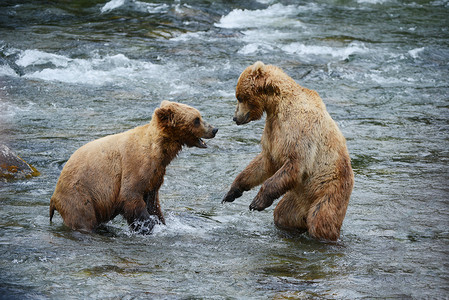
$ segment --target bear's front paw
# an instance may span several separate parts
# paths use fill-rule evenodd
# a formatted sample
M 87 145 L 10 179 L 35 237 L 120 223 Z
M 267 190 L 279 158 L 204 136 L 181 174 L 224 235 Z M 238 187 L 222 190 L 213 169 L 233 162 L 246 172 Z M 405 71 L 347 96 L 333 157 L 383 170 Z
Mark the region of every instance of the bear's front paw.
M 229 202 L 233 202 L 235 199 L 241 197 L 243 193 L 240 189 L 236 188 L 231 188 L 230 190 L 223 199 L 222 202 L 222 203 Z
M 254 210 L 261 211 L 270 206 L 273 202 L 273 200 L 263 196 L 259 193 L 253 200 L 249 207 L 249 208 L 252 212 Z
M 130 226 L 133 231 L 139 234 L 146 235 L 148 235 L 152 233 L 154 226 L 161 223 L 158 219 L 158 218 L 154 216 L 151 216 L 147 219 L 145 219 L 135 220 Z

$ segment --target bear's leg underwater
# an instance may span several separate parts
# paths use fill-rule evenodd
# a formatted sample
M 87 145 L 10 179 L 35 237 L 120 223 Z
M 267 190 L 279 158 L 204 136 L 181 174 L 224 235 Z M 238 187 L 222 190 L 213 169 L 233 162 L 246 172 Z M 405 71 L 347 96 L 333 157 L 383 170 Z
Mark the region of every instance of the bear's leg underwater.
M 350 195 L 346 195 L 347 191 L 337 188 L 338 184 L 331 183 L 320 191 L 319 195 L 308 195 L 291 192 L 286 193 L 282 200 L 279 202 L 274 211 L 274 221 L 276 226 L 283 230 L 296 231 L 308 231 L 311 237 L 322 240 L 337 241 L 340 235 L 340 231 L 345 215 Z M 310 199 L 315 199 L 310 205 Z
M 132 231 L 145 235 L 151 234 L 155 225 L 160 224 L 165 224 L 165 219 L 162 213 L 161 208 L 159 203 L 159 199 L 157 190 L 153 190 L 148 192 L 143 195 L 143 199 L 139 201 L 134 201 L 134 206 L 130 206 L 125 208 L 123 214 L 127 221 Z
M 144 201 L 140 201 L 132 208 L 128 207 L 124 209 L 123 215 L 127 221 L 130 228 L 133 232 L 139 233 L 145 235 L 151 234 L 155 225 L 161 223 L 158 218 L 149 214 L 148 209 Z
M 277 227 L 283 230 L 294 231 L 299 233 L 303 233 L 307 231 L 307 215 L 308 211 L 303 203 L 306 201 L 303 195 L 298 194 L 293 191 L 288 191 L 284 196 L 279 202 L 275 208 L 273 213 L 274 217 L 274 222 Z
M 274 211 L 274 222 L 277 227 L 283 230 L 303 232 L 308 231 L 311 237 L 322 240 L 337 241 L 340 235 L 340 231 L 345 214 L 348 202 L 338 200 L 338 195 L 332 194 L 325 194 L 320 197 L 316 197 L 316 200 L 311 205 L 307 205 L 305 197 L 289 191 L 281 200 L 276 207 Z
M 58 210 L 63 218 L 65 224 L 73 230 L 75 230 L 86 233 L 90 233 L 94 231 L 99 224 L 97 217 L 95 213 L 93 201 L 91 199 L 88 194 L 81 193 L 75 189 L 73 189 L 63 196 L 69 199 L 84 199 L 84 201 L 72 201 L 72 206 L 69 211 L 66 206 L 61 206 Z M 56 209 L 56 200 L 52 197 L 50 204 L 50 223 L 52 220 L 53 216 Z
M 329 192 L 318 198 L 310 207 L 307 217 L 307 221 L 308 231 L 311 236 L 315 238 L 333 241 L 337 241 L 340 235 L 340 231 L 345 215 L 349 200 L 349 197 L 346 197 L 334 189 L 330 188 Z

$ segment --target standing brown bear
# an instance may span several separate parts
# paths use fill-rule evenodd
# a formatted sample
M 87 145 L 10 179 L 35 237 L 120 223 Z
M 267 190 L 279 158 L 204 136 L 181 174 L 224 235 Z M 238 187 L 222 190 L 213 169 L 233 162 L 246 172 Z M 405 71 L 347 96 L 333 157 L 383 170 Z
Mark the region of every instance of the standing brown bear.
M 231 202 L 253 187 L 262 184 L 258 193 L 250 205 L 250 209 L 260 211 L 270 206 L 276 198 L 284 195 L 274 210 L 274 223 L 281 229 L 300 231 L 308 231 L 313 238 L 335 241 L 339 238 L 341 228 L 354 183 L 353 174 L 345 139 L 341 132 L 327 111 L 325 106 L 317 92 L 301 87 L 278 67 L 257 62 L 244 70 L 238 80 L 236 91 L 238 102 L 234 120 L 239 125 L 258 119 L 266 112 L 266 123 L 261 141 L 262 150 L 235 179 L 223 202 Z
M 205 148 L 207 147 L 202 138 L 213 138 L 218 130 L 204 122 L 198 110 L 186 105 L 167 101 L 163 101 L 155 111 L 150 123 L 121 133 L 104 137 L 88 143 L 75 151 L 66 164 L 63 169 L 50 202 L 50 222 L 56 209 L 61 215 L 65 224 L 74 230 L 85 232 L 93 232 L 100 223 L 107 222 L 120 214 L 125 218 L 132 229 L 141 233 L 150 233 L 154 224 L 158 221 L 165 224 L 159 201 L 158 191 L 163 182 L 166 168 L 171 161 L 176 156 L 183 146 Z

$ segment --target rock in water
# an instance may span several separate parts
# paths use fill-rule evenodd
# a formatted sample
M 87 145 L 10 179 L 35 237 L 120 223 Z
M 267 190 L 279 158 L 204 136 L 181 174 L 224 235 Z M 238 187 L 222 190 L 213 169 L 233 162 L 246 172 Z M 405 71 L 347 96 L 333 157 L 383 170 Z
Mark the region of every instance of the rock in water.
M 30 178 L 41 174 L 32 166 L 27 163 L 22 159 L 12 152 L 6 145 L 0 144 L 0 178 L 5 179 L 19 179 Z

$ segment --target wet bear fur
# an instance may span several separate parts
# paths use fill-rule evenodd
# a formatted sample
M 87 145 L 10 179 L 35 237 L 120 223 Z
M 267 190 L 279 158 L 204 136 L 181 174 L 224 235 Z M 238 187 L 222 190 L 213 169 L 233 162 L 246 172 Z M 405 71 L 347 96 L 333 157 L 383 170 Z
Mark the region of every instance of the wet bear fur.
M 250 209 L 260 211 L 272 205 L 273 201 L 282 196 L 274 211 L 274 221 L 276 226 L 282 229 L 296 231 L 308 231 L 311 236 L 318 239 L 336 241 L 340 235 L 340 231 L 354 184 L 353 174 L 345 138 L 327 111 L 323 102 L 317 92 L 302 87 L 298 84 L 278 67 L 257 62 L 245 69 L 239 77 L 236 89 L 237 106 L 234 121 L 239 125 L 260 119 L 265 111 L 266 121 L 261 142 L 262 150 L 235 179 L 222 202 L 231 202 L 245 191 L 262 184 L 258 193 L 250 205 Z
M 67 226 L 74 230 L 85 232 L 92 232 L 101 224 L 109 221 L 118 215 L 122 215 L 133 230 L 143 233 L 149 233 L 156 222 L 165 223 L 159 201 L 158 190 L 162 184 L 167 166 L 176 156 L 183 146 L 206 148 L 206 143 L 200 138 L 213 138 L 218 130 L 204 122 L 198 110 L 186 105 L 167 101 L 163 101 L 155 111 L 149 123 L 121 133 L 104 137 L 86 144 L 74 152 L 63 168 L 50 202 L 50 222 L 56 209 L 59 213 Z

